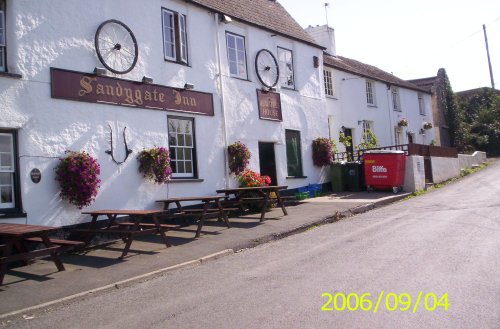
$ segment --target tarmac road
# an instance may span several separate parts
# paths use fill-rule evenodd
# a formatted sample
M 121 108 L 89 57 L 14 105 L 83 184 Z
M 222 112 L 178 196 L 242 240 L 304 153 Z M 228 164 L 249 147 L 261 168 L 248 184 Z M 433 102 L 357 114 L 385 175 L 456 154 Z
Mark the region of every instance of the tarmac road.
M 500 162 L 495 162 L 486 169 L 422 196 L 403 201 L 249 250 L 194 268 L 175 271 L 158 278 L 96 297 L 89 298 L 57 309 L 35 314 L 33 318 L 9 325 L 16 328 L 500 328 Z M 363 310 L 326 311 L 322 311 L 322 306 L 335 308 L 323 294 L 350 293 L 351 309 L 356 309 L 356 295 L 371 293 L 363 299 Z M 342 308 L 343 300 L 340 294 L 335 307 Z M 378 310 L 374 310 L 380 296 Z

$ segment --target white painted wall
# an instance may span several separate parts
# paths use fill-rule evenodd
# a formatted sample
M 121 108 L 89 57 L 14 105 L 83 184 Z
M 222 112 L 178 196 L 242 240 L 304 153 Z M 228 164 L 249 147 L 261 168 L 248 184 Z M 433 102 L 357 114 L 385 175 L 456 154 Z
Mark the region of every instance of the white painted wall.
M 460 166 L 458 158 L 433 157 L 430 157 L 432 170 L 433 183 L 439 183 L 447 180 L 452 178 L 460 176 Z
M 409 121 L 408 127 L 402 127 L 400 144 L 408 143 L 407 132 L 414 133 L 414 143 L 429 145 L 434 137 L 433 130 L 426 130 L 424 135 L 419 133 L 424 122 L 432 122 L 431 101 L 431 94 L 422 93 L 427 115 L 419 114 L 418 92 L 400 87 L 399 89 L 401 105 L 401 111 L 393 111 L 391 95 L 386 83 L 374 80 L 376 102 L 376 106 L 368 105 L 366 101 L 366 78 L 347 72 L 331 68 L 326 68 L 333 71 L 335 97 L 326 96 L 328 113 L 332 118 L 332 135 L 337 142 L 342 125 L 353 130 L 354 146 L 361 142 L 363 130 L 362 120 L 373 121 L 373 129 L 380 146 L 395 145 L 394 129 L 400 119 L 405 118 Z M 339 150 L 343 151 L 343 145 L 339 144 Z
M 461 169 L 468 168 L 470 168 L 475 165 L 479 165 L 487 161 L 486 152 L 477 151 L 472 154 L 473 155 L 462 154 L 458 154 L 459 164 Z
M 65 150 L 85 150 L 98 159 L 101 166 L 101 190 L 95 202 L 87 209 L 148 209 L 161 207 L 153 201 L 167 196 L 210 195 L 218 188 L 237 184 L 232 177 L 228 183 L 224 174 L 225 162 L 224 158 L 225 142 L 222 111 L 225 111 L 228 144 L 240 139 L 252 150 L 251 169 L 259 170 L 257 141 L 274 141 L 278 167 L 278 182 L 291 188 L 329 180 L 327 173 L 312 165 L 311 143 L 314 138 L 328 136 L 328 128 L 322 91 L 322 70 L 313 67 L 313 56 L 321 57 L 321 49 L 290 40 L 237 22 L 215 25 L 213 13 L 181 1 L 152 0 L 138 5 L 137 1 L 122 0 L 119 5 L 114 1 L 88 1 L 18 0 L 9 2 L 7 33 L 9 72 L 22 74 L 22 79 L 0 77 L 0 102 L 2 109 L 0 128 L 19 129 L 19 144 L 21 187 L 23 206 L 28 215 L 27 224 L 68 225 L 88 220 L 77 208 L 61 200 L 58 194 L 58 186 L 54 179 L 54 169 Z M 212 93 L 214 98 L 215 117 L 52 99 L 50 95 L 49 67 L 88 72 L 101 65 L 95 53 L 93 42 L 95 32 L 100 23 L 111 18 L 121 20 L 133 30 L 139 45 L 139 60 L 133 71 L 118 77 L 138 81 L 145 75 L 152 77 L 157 84 L 180 88 L 186 82 L 194 83 L 196 91 Z M 195 128 L 199 176 L 203 182 L 171 183 L 166 186 L 158 186 L 144 180 L 138 172 L 138 163 L 134 158 L 142 148 L 168 145 L 167 114 L 195 117 Z M 261 87 L 253 70 L 254 56 L 260 48 L 268 48 L 275 54 L 277 45 L 293 49 L 296 90 L 281 90 L 283 123 L 260 120 L 258 115 L 256 89 Z M 163 61 L 161 6 L 188 15 L 189 66 Z M 227 72 L 225 30 L 236 32 L 246 37 L 249 81 L 230 78 Z M 303 168 L 306 179 L 286 179 L 285 129 L 301 130 Z M 121 134 L 126 126 L 128 145 L 134 152 L 125 164 L 117 166 L 105 152 L 109 147 L 109 125 L 113 128 L 117 159 L 123 159 L 124 153 Z M 219 44 L 222 67 L 222 89 L 224 101 L 221 107 L 221 92 L 218 87 L 217 26 L 220 34 Z M 34 167 L 42 171 L 42 181 L 38 184 L 31 183 L 29 173 Z
M 421 156 L 407 156 L 405 166 L 405 176 L 404 180 L 403 191 L 408 192 L 414 192 L 425 188 L 425 181 L 424 158 Z

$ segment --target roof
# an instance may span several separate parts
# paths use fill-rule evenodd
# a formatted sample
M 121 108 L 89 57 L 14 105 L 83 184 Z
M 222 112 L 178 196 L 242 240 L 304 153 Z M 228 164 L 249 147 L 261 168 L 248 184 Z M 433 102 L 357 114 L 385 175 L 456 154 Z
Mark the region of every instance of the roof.
M 427 90 L 430 92 L 431 92 L 432 88 L 436 82 L 436 81 L 438 77 L 436 76 L 432 77 L 424 78 L 417 79 L 407 80 L 409 82 Z
M 250 1 L 246 0 L 185 0 L 185 1 L 229 16 L 233 19 L 238 20 L 275 33 L 284 36 L 297 40 L 318 48 L 324 49 L 324 47 L 320 46 L 295 20 L 286 10 L 281 4 L 274 0 L 254 0 Z
M 412 83 L 399 78 L 374 66 L 363 63 L 356 60 L 340 56 L 333 56 L 324 54 L 323 59 L 326 66 L 332 67 L 340 70 L 383 82 L 413 90 L 430 93 L 430 91 L 424 88 L 418 86 Z

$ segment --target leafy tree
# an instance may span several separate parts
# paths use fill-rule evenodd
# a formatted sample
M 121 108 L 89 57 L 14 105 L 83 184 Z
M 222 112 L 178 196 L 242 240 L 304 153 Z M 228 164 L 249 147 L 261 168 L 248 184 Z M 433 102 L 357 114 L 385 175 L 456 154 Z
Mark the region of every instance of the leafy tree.
M 459 149 L 466 152 L 470 152 L 474 150 L 479 150 L 487 152 L 494 155 L 500 155 L 500 93 L 490 88 L 483 88 L 481 91 L 469 97 L 465 97 L 459 100 L 459 111 L 463 119 L 459 131 L 460 136 L 457 140 Z

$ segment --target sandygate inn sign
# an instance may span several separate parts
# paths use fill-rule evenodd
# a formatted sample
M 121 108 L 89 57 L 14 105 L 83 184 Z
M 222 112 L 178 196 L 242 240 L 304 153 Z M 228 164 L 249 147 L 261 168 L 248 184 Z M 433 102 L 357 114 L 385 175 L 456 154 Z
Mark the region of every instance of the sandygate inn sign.
M 136 107 L 158 110 L 187 112 L 214 116 L 213 99 L 212 94 L 201 92 L 152 84 L 148 84 L 140 82 L 109 77 L 97 76 L 98 75 L 53 68 L 51 68 L 51 94 L 53 98 L 79 101 Z

